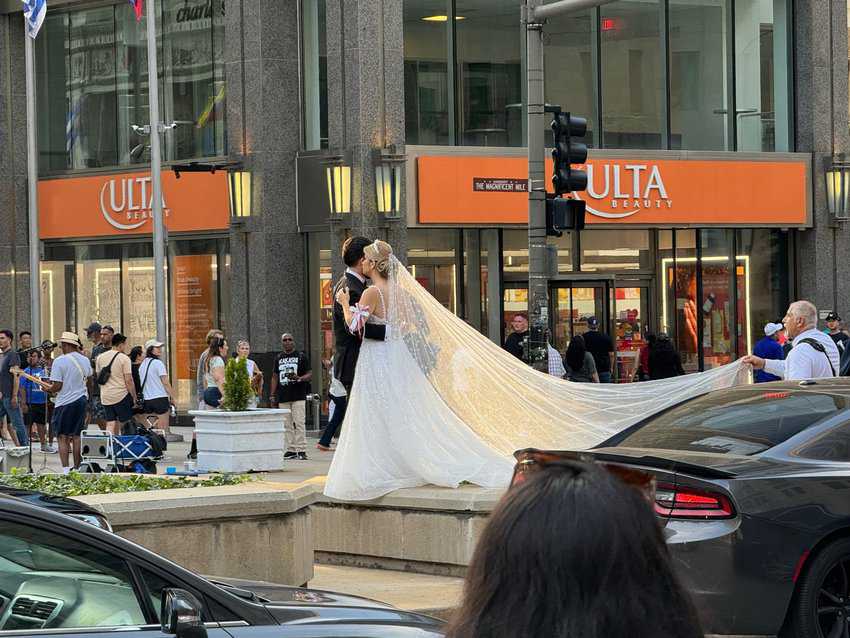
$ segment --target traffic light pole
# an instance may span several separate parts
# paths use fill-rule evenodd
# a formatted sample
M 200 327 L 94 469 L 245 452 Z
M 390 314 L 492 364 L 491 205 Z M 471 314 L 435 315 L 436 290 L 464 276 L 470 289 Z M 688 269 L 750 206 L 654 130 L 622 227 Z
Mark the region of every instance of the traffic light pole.
M 543 26 L 546 19 L 558 15 L 603 5 L 614 0 L 562 0 L 544 5 L 542 0 L 525 0 L 522 10 L 522 19 L 526 29 L 528 168 L 529 190 L 528 210 L 529 214 L 529 265 L 528 310 L 530 331 L 528 349 L 530 363 L 538 370 L 548 373 L 549 310 L 546 219 L 545 152 L 544 136 L 545 116 Z
M 528 0 L 522 14 L 526 28 L 528 169 L 529 187 L 528 213 L 529 263 L 528 303 L 529 327 L 528 359 L 534 367 L 544 372 L 548 371 L 548 336 L 549 312 L 547 254 L 544 126 L 545 122 L 545 104 L 543 70 L 544 57 L 542 36 L 543 23 L 534 16 L 535 9 L 541 4 L 541 0 Z

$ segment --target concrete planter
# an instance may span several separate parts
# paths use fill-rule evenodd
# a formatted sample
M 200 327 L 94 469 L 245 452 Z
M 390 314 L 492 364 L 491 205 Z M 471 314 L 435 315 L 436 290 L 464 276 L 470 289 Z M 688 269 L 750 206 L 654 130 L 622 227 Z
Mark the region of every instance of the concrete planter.
M 283 469 L 284 439 L 284 415 L 290 411 L 286 409 L 254 409 L 243 412 L 231 412 L 219 410 L 197 411 L 188 412 L 194 418 L 198 452 L 197 467 L 202 470 L 222 472 L 273 471 Z

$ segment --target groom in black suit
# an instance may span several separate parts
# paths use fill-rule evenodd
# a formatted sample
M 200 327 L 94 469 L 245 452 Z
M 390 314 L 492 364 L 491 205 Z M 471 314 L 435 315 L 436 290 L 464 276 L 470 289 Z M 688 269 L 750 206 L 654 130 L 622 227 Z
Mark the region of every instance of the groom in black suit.
M 333 328 L 335 340 L 334 376 L 343 384 L 350 398 L 361 342 L 360 337 L 351 333 L 346 323 L 342 306 L 336 299 L 338 291 L 345 288 L 349 290 L 350 305 L 354 306 L 360 299 L 366 288 L 366 279 L 362 271 L 365 247 L 374 242 L 364 237 L 353 237 L 346 240 L 342 245 L 343 260 L 348 269 L 334 287 Z M 386 333 L 386 325 L 367 323 L 364 329 L 365 338 L 384 341 Z

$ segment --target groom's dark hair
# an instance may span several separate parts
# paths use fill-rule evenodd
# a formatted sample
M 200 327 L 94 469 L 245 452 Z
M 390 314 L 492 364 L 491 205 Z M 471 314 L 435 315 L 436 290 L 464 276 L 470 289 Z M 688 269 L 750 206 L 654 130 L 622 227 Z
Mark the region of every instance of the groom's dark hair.
M 365 247 L 373 243 L 373 240 L 360 236 L 357 236 L 346 239 L 342 246 L 342 254 L 344 263 L 348 267 L 354 267 L 364 256 L 364 251 Z

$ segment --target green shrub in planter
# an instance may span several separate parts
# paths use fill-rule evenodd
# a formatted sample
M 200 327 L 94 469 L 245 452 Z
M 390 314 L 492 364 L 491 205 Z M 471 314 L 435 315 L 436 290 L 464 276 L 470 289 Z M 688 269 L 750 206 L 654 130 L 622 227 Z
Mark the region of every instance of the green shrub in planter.
M 58 474 L 52 475 L 48 474 L 40 475 L 27 474 L 15 468 L 10 474 L 0 474 L 0 483 L 16 488 L 38 491 L 54 496 L 68 497 L 95 494 L 137 492 L 198 487 L 214 487 L 241 484 L 252 479 L 244 475 L 219 475 L 204 479 L 196 479 L 182 476 L 171 478 L 137 474 L 117 474 L 113 473 L 95 474 L 82 474 L 75 472 L 66 475 Z
M 247 360 L 242 358 L 232 358 L 227 361 L 225 372 L 225 380 L 223 386 L 223 396 L 220 408 L 227 411 L 246 411 L 254 395 L 247 369 Z

